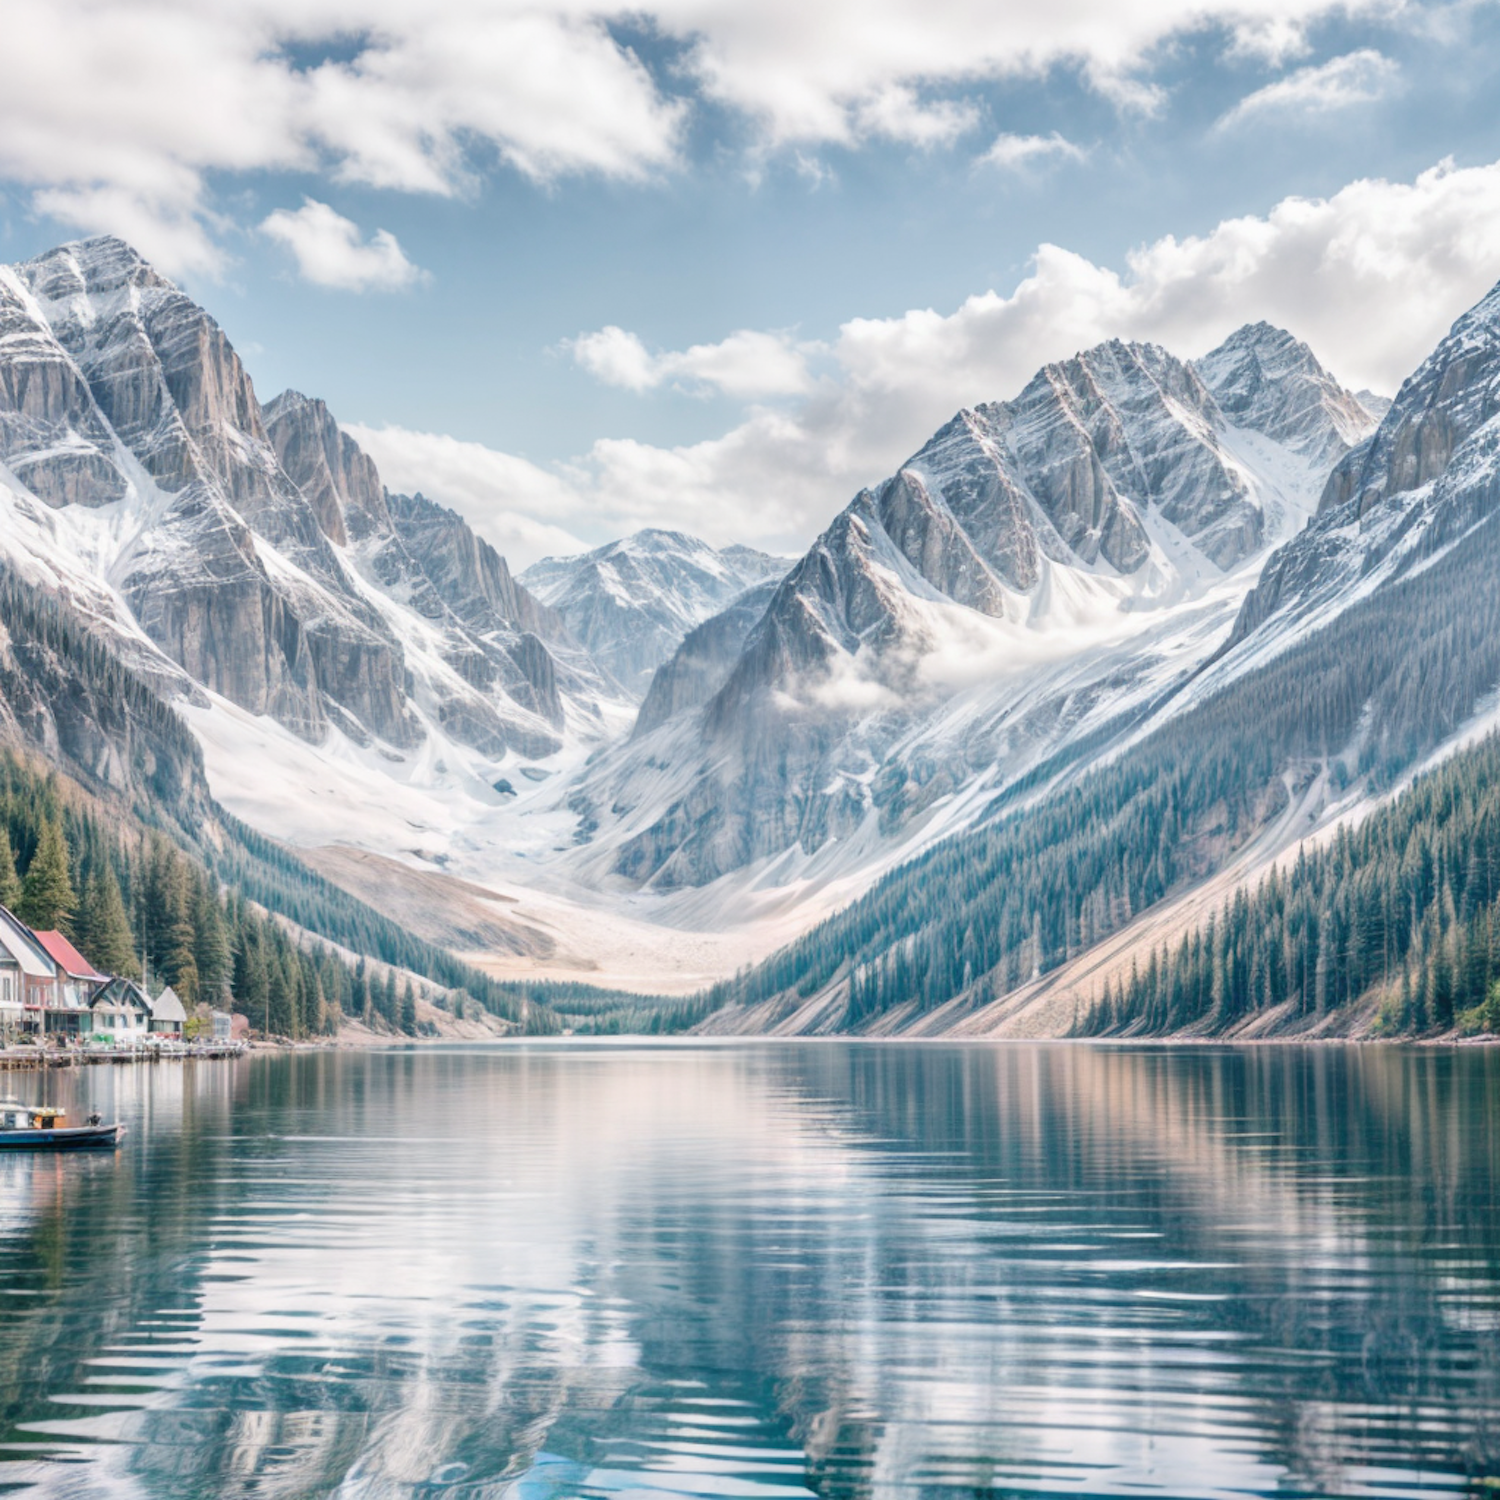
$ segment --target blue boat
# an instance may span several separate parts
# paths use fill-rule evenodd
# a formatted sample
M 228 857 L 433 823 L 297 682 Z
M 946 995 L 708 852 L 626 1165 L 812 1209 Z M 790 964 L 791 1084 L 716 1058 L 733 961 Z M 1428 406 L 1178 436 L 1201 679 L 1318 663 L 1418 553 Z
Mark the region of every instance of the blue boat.
M 94 1114 L 84 1126 L 68 1126 L 62 1123 L 66 1119 L 65 1111 L 48 1106 L 32 1106 L 13 1099 L 0 1100 L 0 1149 L 63 1150 L 116 1147 L 125 1134 L 125 1126 L 119 1123 L 106 1125 Z

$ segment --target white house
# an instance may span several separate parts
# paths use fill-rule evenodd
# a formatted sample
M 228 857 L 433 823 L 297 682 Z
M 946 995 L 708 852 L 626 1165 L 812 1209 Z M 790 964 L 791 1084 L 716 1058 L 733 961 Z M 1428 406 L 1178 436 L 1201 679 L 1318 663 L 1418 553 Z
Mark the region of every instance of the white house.
M 152 1010 L 151 1001 L 139 984 L 127 978 L 116 978 L 94 995 L 90 1003 L 93 1034 L 111 1037 L 117 1044 L 133 1044 L 147 1036 Z
M 148 1028 L 151 1033 L 182 1037 L 187 1018 L 186 1009 L 170 985 L 152 1002 Z

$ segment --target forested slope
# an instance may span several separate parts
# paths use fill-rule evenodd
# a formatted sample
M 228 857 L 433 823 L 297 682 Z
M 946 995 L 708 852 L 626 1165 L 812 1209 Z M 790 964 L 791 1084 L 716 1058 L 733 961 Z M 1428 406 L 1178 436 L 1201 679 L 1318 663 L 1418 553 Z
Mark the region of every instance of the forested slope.
M 1340 828 L 1330 843 L 1301 853 L 1289 869 L 1272 871 L 1253 891 L 1237 891 L 1218 915 L 1171 947 L 1165 946 L 1118 985 L 1110 985 L 1077 1027 L 1078 1035 L 1163 1035 L 1187 1031 L 1219 1035 L 1274 1020 L 1285 1026 L 1316 1024 L 1332 1013 L 1366 1004 L 1377 1008 L 1376 1028 L 1390 1033 L 1500 1029 L 1500 736 L 1492 735 L 1429 774 L 1353 829 Z
M 341 890 L 219 808 L 208 790 L 198 744 L 173 711 L 64 605 L 7 571 L 0 573 L 0 728 L 12 748 L 3 765 L 5 851 L 0 851 L 0 886 L 8 851 L 15 869 L 27 875 L 45 828 L 60 829 L 68 857 L 69 897 L 29 916 L 39 925 L 59 925 L 75 934 L 84 953 L 109 972 L 137 970 L 140 955 L 187 999 L 218 999 L 227 980 L 237 1001 L 276 1031 L 296 1036 L 337 1026 L 338 1013 L 366 1016 L 372 1007 L 392 1029 L 410 1029 L 411 1008 L 385 986 L 367 998 L 362 970 L 298 948 L 279 925 L 261 919 L 259 906 L 352 953 L 421 975 L 446 990 L 463 989 L 496 1015 L 516 1021 L 531 993 L 498 984 Z M 546 1032 L 561 1025 L 544 1003 L 525 1005 L 528 1027 Z M 116 903 L 106 892 L 112 885 L 127 917 L 123 934 L 112 917 L 103 929 L 95 912 Z
M 789 1013 L 801 1001 L 825 992 L 824 1029 L 857 1028 L 894 1006 L 911 1005 L 921 1014 L 963 995 L 977 1007 L 1062 964 L 1158 901 L 1212 872 L 1283 806 L 1289 790 L 1329 766 L 1336 782 L 1363 776 L 1374 792 L 1454 733 L 1500 680 L 1500 519 L 1491 511 L 1455 543 L 1262 664 L 1245 671 L 1202 704 L 1173 718 L 1105 766 L 1071 782 L 1032 792 L 1032 802 L 997 813 L 995 824 L 938 846 L 758 968 L 713 991 L 710 1008 L 765 1005 Z

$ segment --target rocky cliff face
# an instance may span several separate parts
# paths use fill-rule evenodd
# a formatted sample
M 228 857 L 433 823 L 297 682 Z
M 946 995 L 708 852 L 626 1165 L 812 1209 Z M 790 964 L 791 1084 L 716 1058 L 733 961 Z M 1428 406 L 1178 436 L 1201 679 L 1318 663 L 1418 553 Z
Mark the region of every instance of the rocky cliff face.
M 376 466 L 339 427 L 323 402 L 289 390 L 276 397 L 264 410 L 266 431 L 284 471 L 295 481 L 313 511 L 324 534 L 339 547 L 374 533 L 390 533 L 391 520 Z
M 655 672 L 633 728 L 632 738 L 641 738 L 672 718 L 707 703 L 722 688 L 738 660 L 750 632 L 758 624 L 778 585 L 774 580 L 757 585 L 734 600 L 729 607 L 689 632 L 672 657 Z
M 1403 385 L 1374 433 L 1346 455 L 1328 477 L 1314 522 L 1273 558 L 1239 614 L 1229 646 L 1257 638 L 1262 651 L 1291 638 L 1313 613 L 1321 620 L 1429 560 L 1493 509 L 1497 484 L 1495 454 L 1500 445 L 1500 290 L 1499 286 L 1459 320 L 1435 351 Z
M 1339 463 L 1329 478 L 1318 510 L 1324 514 L 1355 501 L 1360 516 L 1384 499 L 1421 488 L 1444 473 L 1459 448 L 1500 410 L 1500 372 L 1495 359 L 1495 345 L 1500 336 L 1500 290 L 1499 286 L 1457 322 L 1432 356 L 1406 381 L 1380 423 L 1379 429 Z
M 699 707 L 691 686 L 672 715 L 679 675 L 693 685 L 725 672 L 714 651 L 709 672 L 663 668 L 622 763 L 594 771 L 575 798 L 614 848 L 617 872 L 658 887 L 700 883 L 791 850 L 804 862 L 899 830 L 956 799 L 999 786 L 1063 746 L 1125 723 L 1211 651 L 1273 542 L 1290 535 L 1311 512 L 1329 467 L 1374 421 L 1291 336 L 1263 325 L 1243 330 L 1195 365 L 1155 347 L 1112 342 L 1039 372 L 1015 400 L 962 411 L 880 487 L 860 493 L 778 586 L 716 691 Z M 648 766 L 673 761 L 678 770 L 647 799 L 631 792 Z
M 657 668 L 666 662 L 691 630 L 721 610 L 748 589 L 785 574 L 790 562 L 739 545 L 716 550 L 701 540 L 677 531 L 647 530 L 576 557 L 544 559 L 524 572 L 522 582 L 555 611 L 576 639 L 630 692 L 644 695 Z
M 599 696 L 610 688 L 556 619 L 512 580 L 504 562 L 456 516 L 420 498 L 389 500 L 374 465 L 316 400 L 288 392 L 262 410 L 244 366 L 213 319 L 119 240 L 105 238 L 69 245 L 0 273 L 0 461 L 13 484 L 5 492 L 17 520 L 3 542 L 28 577 L 44 573 L 115 635 L 136 664 L 166 684 L 177 667 L 187 680 L 318 742 L 335 726 L 357 740 L 410 749 L 434 727 L 489 757 L 548 754 L 570 731 L 597 733 Z M 51 521 L 34 510 L 33 497 L 58 514 Z

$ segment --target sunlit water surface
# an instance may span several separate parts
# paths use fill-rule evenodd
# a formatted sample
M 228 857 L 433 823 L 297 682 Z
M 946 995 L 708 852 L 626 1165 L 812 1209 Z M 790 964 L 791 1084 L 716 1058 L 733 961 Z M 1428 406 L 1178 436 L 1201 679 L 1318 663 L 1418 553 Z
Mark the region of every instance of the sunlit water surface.
M 68 1497 L 684 1497 L 1007 1497 L 1037 1494 L 1481 1495 L 1500 1485 L 1500 1052 L 1322 1048 L 1242 1050 L 861 1044 L 663 1046 L 560 1044 L 349 1055 L 324 1053 L 8 1079 L 20 1092 L 127 1119 L 130 1140 L 117 1154 L 0 1156 L 0 1485 Z

